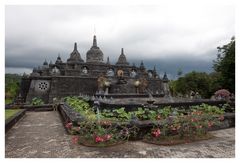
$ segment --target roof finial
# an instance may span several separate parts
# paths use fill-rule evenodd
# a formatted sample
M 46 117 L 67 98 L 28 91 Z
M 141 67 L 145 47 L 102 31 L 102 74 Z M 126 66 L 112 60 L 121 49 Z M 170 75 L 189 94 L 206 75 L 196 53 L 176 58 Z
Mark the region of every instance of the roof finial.
M 109 55 L 107 58 L 107 64 L 110 64 Z
M 97 44 L 96 35 L 94 35 L 93 42 L 93 46 L 96 47 L 97 47 Z
M 153 71 L 156 72 L 156 65 L 154 65 L 154 67 Z
M 75 41 L 74 46 L 74 50 L 77 50 L 77 43 Z
M 125 49 L 121 48 L 121 54 L 124 54 L 124 50 Z

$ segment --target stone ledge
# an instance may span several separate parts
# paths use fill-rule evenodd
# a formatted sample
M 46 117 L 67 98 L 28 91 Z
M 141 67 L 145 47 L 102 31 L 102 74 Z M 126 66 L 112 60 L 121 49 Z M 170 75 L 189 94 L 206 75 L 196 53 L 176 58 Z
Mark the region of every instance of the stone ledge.
M 17 113 L 13 116 L 9 118 L 6 120 L 5 121 L 5 133 L 6 133 L 20 120 L 25 114 L 26 110 L 24 109 L 23 109 Z

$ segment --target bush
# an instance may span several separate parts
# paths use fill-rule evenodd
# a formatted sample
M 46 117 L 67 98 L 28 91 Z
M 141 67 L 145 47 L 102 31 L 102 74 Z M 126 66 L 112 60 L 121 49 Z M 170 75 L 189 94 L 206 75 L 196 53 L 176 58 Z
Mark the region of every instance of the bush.
M 34 97 L 31 102 L 31 105 L 36 105 L 37 106 L 45 104 L 44 103 L 42 99 L 37 97 Z

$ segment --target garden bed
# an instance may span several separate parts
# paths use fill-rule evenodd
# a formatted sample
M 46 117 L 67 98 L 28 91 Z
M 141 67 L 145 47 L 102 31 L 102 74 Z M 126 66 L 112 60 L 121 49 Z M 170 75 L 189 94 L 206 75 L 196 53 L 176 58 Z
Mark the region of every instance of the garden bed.
M 5 133 L 7 133 L 25 114 L 26 110 L 24 109 L 12 109 L 14 110 L 7 109 L 9 110 L 5 110 L 5 119 L 6 117 L 5 124 Z
M 235 113 L 224 113 L 224 106 L 221 108 L 205 104 L 193 106 L 189 109 L 165 107 L 157 109 L 151 110 L 151 108 L 137 108 L 136 111 L 130 112 L 126 112 L 124 108 L 120 108 L 113 110 L 100 110 L 86 100 L 75 97 L 68 97 L 63 105 L 59 105 L 59 111 L 63 119 L 64 126 L 70 134 L 78 135 L 79 144 L 84 144 L 87 146 L 100 146 L 101 142 L 94 142 L 93 139 L 97 136 L 99 140 L 104 140 L 104 135 L 112 135 L 117 143 L 127 140 L 138 140 L 142 139 L 146 142 L 165 145 L 176 144 L 203 140 L 212 138 L 212 136 L 208 134 L 208 131 L 213 130 L 231 127 L 235 124 Z M 152 130 L 157 128 L 160 136 L 160 130 L 162 131 L 160 140 L 155 138 L 154 136 L 146 140 L 146 135 L 152 134 Z M 128 134 L 125 139 L 120 139 L 116 137 L 116 135 L 120 135 L 124 132 Z M 86 140 L 82 139 L 85 134 L 90 134 Z M 111 146 L 106 141 L 103 146 Z M 83 127 L 80 125 L 91 122 L 91 123 Z M 202 133 L 197 136 L 193 133 Z M 190 134 L 191 139 L 185 135 Z M 181 139 L 177 139 L 180 135 Z

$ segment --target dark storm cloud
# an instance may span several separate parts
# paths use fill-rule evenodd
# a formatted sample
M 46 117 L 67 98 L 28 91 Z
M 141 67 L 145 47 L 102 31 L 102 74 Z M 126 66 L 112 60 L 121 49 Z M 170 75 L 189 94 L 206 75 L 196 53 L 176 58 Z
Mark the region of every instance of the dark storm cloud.
M 91 47 L 94 30 L 95 25 L 98 43 L 104 54 L 105 60 L 109 55 L 111 63 L 115 63 L 120 53 L 120 49 L 123 47 L 129 62 L 135 62 L 137 66 L 143 59 L 147 67 L 152 68 L 155 64 L 159 73 L 166 71 L 173 75 L 173 77 L 179 67 L 185 72 L 193 70 L 211 72 L 212 60 L 216 58 L 216 47 L 221 45 L 227 43 L 234 34 L 234 6 L 191 6 L 191 8 L 184 6 L 84 6 L 6 6 L 6 31 L 5 33 L 6 67 L 21 67 L 32 68 L 42 64 L 45 60 L 55 62 L 59 52 L 63 60 L 66 61 L 73 48 L 74 41 L 78 43 L 78 49 L 83 59 L 85 59 L 86 52 Z

